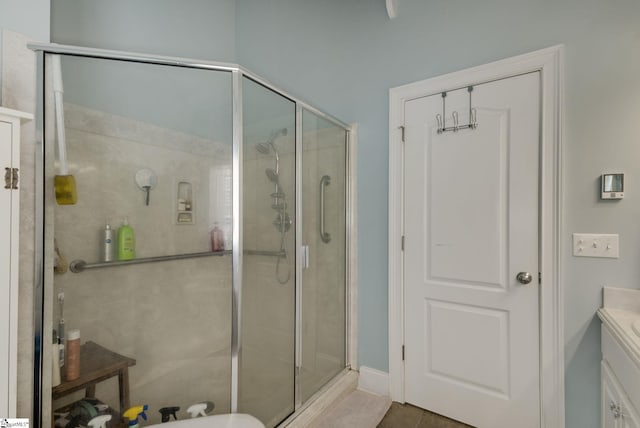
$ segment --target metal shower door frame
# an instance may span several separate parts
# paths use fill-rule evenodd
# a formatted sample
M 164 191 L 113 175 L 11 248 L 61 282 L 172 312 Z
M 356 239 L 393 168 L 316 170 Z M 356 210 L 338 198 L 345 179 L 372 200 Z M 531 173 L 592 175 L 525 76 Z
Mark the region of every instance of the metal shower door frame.
M 239 360 L 241 352 L 241 328 L 243 248 L 242 205 L 243 145 L 243 117 L 242 78 L 246 77 L 296 103 L 296 202 L 295 263 L 296 281 L 295 374 L 295 415 L 304 409 L 309 403 L 302 404 L 300 397 L 299 376 L 301 353 L 301 298 L 301 261 L 299 247 L 302 234 L 301 209 L 302 191 L 301 187 L 302 145 L 302 110 L 306 110 L 345 130 L 346 137 L 345 148 L 347 155 L 345 169 L 346 220 L 345 259 L 345 343 L 345 362 L 349 368 L 350 296 L 349 290 L 350 278 L 349 264 L 351 199 L 350 195 L 349 146 L 351 127 L 338 119 L 289 94 L 252 72 L 236 64 L 109 50 L 45 43 L 29 43 L 28 48 L 35 52 L 37 65 L 36 82 L 35 193 L 34 294 L 34 307 L 33 426 L 41 428 L 43 420 L 42 404 L 43 396 L 42 383 L 44 372 L 43 351 L 45 299 L 45 183 L 45 132 L 44 123 L 45 87 L 45 54 L 55 54 L 109 60 L 227 72 L 231 72 L 232 92 L 232 166 L 233 170 L 232 199 L 233 222 L 232 267 L 231 394 L 231 412 L 237 412 L 239 388 Z

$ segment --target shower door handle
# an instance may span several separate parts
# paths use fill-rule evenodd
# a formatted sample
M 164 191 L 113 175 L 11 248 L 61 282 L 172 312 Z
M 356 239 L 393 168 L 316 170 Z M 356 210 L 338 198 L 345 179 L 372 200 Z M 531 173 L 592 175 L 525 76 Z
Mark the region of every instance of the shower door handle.
M 325 229 L 325 187 L 329 185 L 331 181 L 331 177 L 325 174 L 320 181 L 320 236 L 323 242 L 326 243 L 330 242 L 331 236 Z
M 301 260 L 302 268 L 304 269 L 308 269 L 310 264 L 309 246 L 307 245 L 303 245 L 300 247 L 301 253 Z

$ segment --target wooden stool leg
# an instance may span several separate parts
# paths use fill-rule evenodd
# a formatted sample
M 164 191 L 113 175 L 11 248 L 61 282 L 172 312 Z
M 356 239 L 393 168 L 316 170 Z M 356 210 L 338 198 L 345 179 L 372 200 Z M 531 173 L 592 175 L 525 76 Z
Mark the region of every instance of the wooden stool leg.
M 130 407 L 129 385 L 129 381 L 128 368 L 126 367 L 119 371 L 118 377 L 119 381 L 120 412 L 121 414 Z
M 88 398 L 95 398 L 95 384 L 90 384 L 92 385 L 87 386 L 85 392 L 85 397 Z

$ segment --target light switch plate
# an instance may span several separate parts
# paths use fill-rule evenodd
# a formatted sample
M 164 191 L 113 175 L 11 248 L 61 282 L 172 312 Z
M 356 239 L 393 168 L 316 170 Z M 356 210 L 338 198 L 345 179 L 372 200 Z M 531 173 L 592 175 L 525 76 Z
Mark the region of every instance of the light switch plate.
M 600 234 L 578 233 L 573 233 L 573 255 L 579 257 L 619 258 L 619 234 Z

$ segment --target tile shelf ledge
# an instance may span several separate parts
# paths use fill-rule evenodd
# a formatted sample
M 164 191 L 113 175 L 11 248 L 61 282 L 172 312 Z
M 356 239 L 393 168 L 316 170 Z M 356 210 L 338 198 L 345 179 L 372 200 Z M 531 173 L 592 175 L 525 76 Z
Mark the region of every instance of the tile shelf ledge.
M 120 260 L 109 262 L 98 262 L 88 263 L 81 259 L 77 259 L 71 262 L 69 266 L 69 270 L 74 273 L 80 273 L 86 270 L 91 269 L 133 265 L 158 262 L 206 257 L 230 255 L 233 252 L 230 250 L 225 250 L 221 251 L 211 251 L 171 255 L 140 258 L 129 260 Z M 274 251 L 252 250 L 245 250 L 245 254 L 250 255 L 254 255 L 278 257 L 286 257 L 286 253 L 284 250 Z

